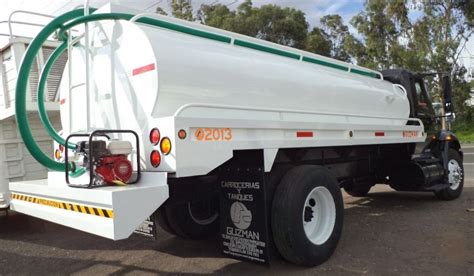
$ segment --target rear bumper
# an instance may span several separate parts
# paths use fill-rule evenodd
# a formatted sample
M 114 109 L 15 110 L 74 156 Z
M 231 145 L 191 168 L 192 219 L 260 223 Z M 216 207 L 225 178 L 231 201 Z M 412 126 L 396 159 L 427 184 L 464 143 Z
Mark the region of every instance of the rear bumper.
M 140 224 L 169 198 L 169 190 L 167 182 L 167 173 L 152 173 L 142 172 L 140 182 L 136 184 L 123 187 L 112 186 L 90 189 L 72 188 L 67 186 L 64 177 L 64 173 L 50 172 L 47 180 L 15 182 L 10 182 L 11 197 L 10 206 L 12 210 L 73 228 L 104 237 L 115 240 L 128 238 Z

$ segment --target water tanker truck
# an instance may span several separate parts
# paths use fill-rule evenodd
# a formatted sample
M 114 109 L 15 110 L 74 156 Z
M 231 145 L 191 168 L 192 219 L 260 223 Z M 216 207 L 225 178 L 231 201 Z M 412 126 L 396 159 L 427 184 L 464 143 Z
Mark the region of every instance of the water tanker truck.
M 126 239 L 135 231 L 155 238 L 157 225 L 173 235 L 189 239 L 201 239 L 219 235 L 223 252 L 231 257 L 263 263 L 268 263 L 270 247 L 290 262 L 310 266 L 321 264 L 332 255 L 341 236 L 344 210 L 341 188 L 352 196 L 365 196 L 375 184 L 386 184 L 398 191 L 432 191 L 440 200 L 452 200 L 460 196 L 463 188 L 462 154 L 457 136 L 446 130 L 428 136 L 426 129 L 437 121 L 421 75 L 396 69 L 379 72 L 299 50 L 193 23 L 154 14 L 141 14 L 123 7 L 109 4 L 97 10 L 88 8 L 73 10 L 57 17 L 43 29 L 29 46 L 22 63 L 16 89 L 16 114 L 20 133 L 29 151 L 43 165 L 49 169 L 48 180 L 11 182 L 11 208 L 16 211 L 114 240 Z M 67 50 L 68 62 L 62 78 L 60 97 L 62 131 L 58 134 L 49 121 L 42 102 L 38 101 L 40 118 L 56 143 L 54 157 L 40 151 L 31 132 L 25 109 L 25 94 L 29 73 L 42 43 L 54 32 L 63 42 L 50 57 L 42 71 L 37 95 L 41 99 L 49 70 L 59 55 Z M 450 98 L 449 79 L 445 79 L 446 106 Z

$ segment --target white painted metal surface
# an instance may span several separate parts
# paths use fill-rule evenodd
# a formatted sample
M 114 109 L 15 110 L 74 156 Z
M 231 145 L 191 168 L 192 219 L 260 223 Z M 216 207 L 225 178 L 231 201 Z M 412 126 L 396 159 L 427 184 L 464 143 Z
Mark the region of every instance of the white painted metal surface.
M 311 242 L 317 245 L 323 244 L 328 240 L 332 233 L 336 222 L 336 209 L 333 197 L 329 190 L 325 186 L 320 186 L 313 189 L 308 195 L 305 202 L 302 214 L 302 221 L 304 230 L 307 237 Z
M 166 173 L 144 173 L 139 184 L 119 187 L 115 186 L 91 189 L 70 188 L 66 185 L 63 173 L 56 172 L 49 173 L 48 180 L 27 181 L 10 183 L 10 187 L 13 197 L 11 204 L 11 209 L 26 214 L 114 240 L 124 239 L 130 236 L 136 228 L 160 206 L 169 196 Z M 105 214 L 108 210 L 108 215 L 102 216 L 98 214 Z M 19 194 L 23 199 L 16 198 Z M 88 207 L 96 209 L 91 211 Z
M 162 16 L 153 17 L 172 25 L 231 38 L 230 44 L 178 31 L 125 21 L 106 21 L 90 24 L 91 105 L 87 100 L 84 74 L 74 72 L 84 72 L 85 60 L 84 46 L 76 45 L 72 52 L 72 72 L 70 81 L 65 71 L 61 94 L 61 115 L 65 133 L 90 131 L 94 129 L 132 129 L 141 134 L 144 169 L 175 172 L 178 177 L 206 174 L 230 158 L 234 149 L 274 149 L 273 154 L 266 153 L 266 171 L 270 170 L 276 149 L 294 147 L 340 146 L 346 145 L 421 142 L 425 137 L 421 121 L 415 120 L 419 126 L 407 126 L 409 106 L 405 91 L 398 86 L 376 78 L 354 74 L 357 69 L 372 74 L 370 70 L 294 49 L 201 25 Z M 155 147 L 148 142 L 149 131 L 154 127 L 159 127 L 162 137 L 167 136 L 173 141 L 172 154 L 163 157 L 162 164 L 156 169 L 151 167 L 147 157 Z M 196 142 L 194 132 L 202 128 L 232 128 L 233 138 L 229 141 Z M 296 59 L 236 45 L 238 40 L 298 55 Z M 135 12 L 119 6 L 107 5 L 96 12 Z M 312 139 L 296 139 L 296 130 L 309 130 L 314 132 Z M 303 61 L 305 56 L 333 65 L 325 66 Z M 180 128 L 188 132 L 188 139 L 177 140 L 176 133 Z M 377 131 L 387 132 L 383 137 L 374 136 Z M 347 67 L 347 70 L 335 70 L 334 66 Z M 404 131 L 413 131 L 409 138 Z M 84 114 L 84 110 L 90 110 L 90 114 Z M 90 128 L 87 122 L 90 116 Z
M 95 85 L 95 100 L 91 107 L 91 128 L 100 128 L 107 123 L 114 127 L 118 127 L 130 120 L 129 111 L 135 111 L 135 119 L 140 120 L 140 113 L 151 118 L 171 116 L 182 106 L 192 103 L 202 103 L 224 105 L 231 105 L 339 113 L 351 113 L 390 118 L 408 118 L 409 110 L 408 101 L 403 91 L 388 82 L 273 54 L 236 46 L 175 31 L 122 21 L 98 23 L 91 29 L 92 53 L 92 81 Z M 159 19 L 214 33 L 228 35 L 235 39 L 243 39 L 279 49 L 284 47 L 243 36 L 183 21 L 157 16 Z M 81 123 L 72 122 L 71 131 L 85 130 L 88 115 L 81 110 Z M 82 108 L 86 107 L 86 93 L 76 92 L 83 100 L 73 97 L 72 101 Z M 154 66 L 154 70 L 141 74 L 134 75 L 134 70 L 142 68 L 148 65 Z M 130 103 L 111 106 L 111 100 L 127 98 Z M 84 82 L 84 74 L 78 74 L 72 83 L 79 84 Z M 388 124 L 400 125 L 407 121 L 387 120 Z M 378 122 L 366 117 L 362 122 L 368 124 Z M 74 68 L 84 68 L 82 62 L 74 63 Z M 121 110 L 123 115 L 114 113 L 114 109 Z M 63 90 L 63 98 L 67 97 L 67 90 Z M 76 46 L 76 51 L 83 52 L 82 48 Z M 330 60 L 336 64 L 345 64 L 337 61 Z M 323 59 L 327 58 L 305 53 Z M 220 114 L 213 114 L 218 118 Z

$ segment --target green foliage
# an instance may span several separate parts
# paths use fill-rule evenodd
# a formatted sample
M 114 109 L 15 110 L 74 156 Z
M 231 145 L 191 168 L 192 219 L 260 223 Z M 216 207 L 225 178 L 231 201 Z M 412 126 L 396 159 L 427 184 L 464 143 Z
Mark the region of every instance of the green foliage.
M 470 122 L 472 123 L 460 122 L 462 123 L 458 123 L 454 124 L 453 128 L 456 135 L 462 143 L 474 143 L 474 123 Z
M 352 59 L 344 48 L 344 43 L 349 39 L 355 39 L 349 32 L 349 28 L 344 24 L 342 17 L 339 15 L 326 15 L 321 18 L 320 22 L 324 31 L 324 32 L 328 34 L 328 40 L 331 45 L 331 52 L 330 56 L 336 59 L 348 62 Z
M 320 28 L 314 28 L 308 35 L 305 42 L 305 50 L 318 54 L 325 56 L 330 57 L 332 52 L 332 44 L 329 35 Z
M 171 3 L 172 15 L 177 18 L 190 21 L 194 21 L 193 10 L 191 0 L 171 0 Z
M 168 15 L 166 11 L 160 7 L 157 7 L 155 11 L 157 14 L 164 15 Z
M 465 43 L 473 32 L 473 1 L 446 0 L 442 1 L 415 1 L 411 3 L 413 8 L 422 14 L 418 19 L 414 20 L 409 17 L 408 1 L 402 0 L 381 0 L 373 1 L 367 0 L 365 4 L 365 10 L 361 12 L 351 20 L 351 24 L 356 28 L 362 39 L 358 41 L 348 41 L 344 46 L 348 53 L 357 60 L 357 64 L 378 70 L 390 68 L 403 68 L 416 72 L 439 72 L 438 76 L 430 81 L 429 86 L 435 101 L 442 101 L 441 95 L 441 75 L 447 73 L 451 75 L 453 82 L 453 93 L 456 111 L 459 119 L 467 120 L 467 108 L 465 103 L 469 96 L 469 86 L 465 81 L 466 69 L 458 64 L 459 55 Z
M 251 36 L 284 45 L 301 49 L 304 48 L 308 30 L 308 25 L 304 13 L 298 10 L 291 8 L 284 8 L 274 5 L 264 5 L 258 8 L 254 7 L 250 0 L 246 0 L 234 11 L 229 10 L 226 6 L 221 4 L 213 5 L 202 5 L 198 13 L 198 20 L 202 23 L 211 26 L 242 34 Z

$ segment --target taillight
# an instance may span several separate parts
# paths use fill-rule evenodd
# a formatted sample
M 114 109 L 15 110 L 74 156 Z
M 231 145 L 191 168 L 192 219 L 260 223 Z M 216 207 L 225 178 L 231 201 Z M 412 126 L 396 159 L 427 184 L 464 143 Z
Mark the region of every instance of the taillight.
M 150 135 L 150 141 L 153 145 L 157 145 L 159 142 L 161 137 L 160 136 L 160 131 L 156 128 L 155 128 L 151 130 Z
M 181 129 L 180 131 L 179 129 L 178 136 L 181 140 L 184 140 L 187 136 L 187 134 L 185 130 Z
M 160 145 L 161 152 L 165 155 L 168 155 L 171 151 L 171 142 L 169 138 L 168 137 L 164 137 L 161 142 Z
M 151 153 L 150 157 L 150 161 L 153 167 L 155 167 L 155 168 L 159 166 L 161 162 L 161 158 L 160 154 L 157 150 L 153 150 Z
M 60 160 L 61 158 L 61 151 L 57 149 L 56 148 L 54 155 L 56 160 Z
M 64 146 L 61 144 L 59 144 L 59 149 L 61 153 L 64 152 Z

